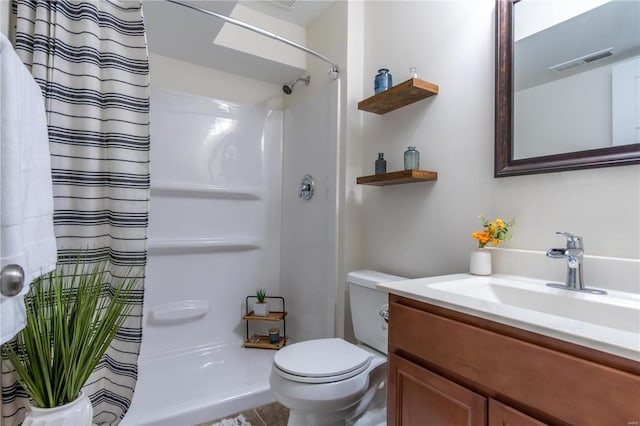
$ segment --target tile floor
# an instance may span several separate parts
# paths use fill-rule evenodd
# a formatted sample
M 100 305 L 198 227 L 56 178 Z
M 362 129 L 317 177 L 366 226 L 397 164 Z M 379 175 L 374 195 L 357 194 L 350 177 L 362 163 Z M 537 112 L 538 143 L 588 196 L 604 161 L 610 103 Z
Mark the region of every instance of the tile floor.
M 253 426 L 287 426 L 289 410 L 277 402 L 261 406 L 225 417 L 226 418 L 232 418 L 242 414 L 249 423 Z M 197 426 L 208 426 L 216 423 L 223 419 L 216 419 Z

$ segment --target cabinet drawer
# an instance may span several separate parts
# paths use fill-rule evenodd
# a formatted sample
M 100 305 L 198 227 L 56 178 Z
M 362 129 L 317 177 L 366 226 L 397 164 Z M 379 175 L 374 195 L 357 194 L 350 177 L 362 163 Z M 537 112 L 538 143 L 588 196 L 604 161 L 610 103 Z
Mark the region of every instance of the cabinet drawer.
M 389 344 L 391 352 L 407 355 L 471 388 L 482 389 L 484 394 L 501 397 L 518 403 L 513 405 L 523 411 L 537 414 L 544 413 L 556 422 L 580 425 L 627 425 L 640 420 L 640 377 L 570 355 L 543 347 L 399 303 L 403 298 L 392 297 L 390 307 Z

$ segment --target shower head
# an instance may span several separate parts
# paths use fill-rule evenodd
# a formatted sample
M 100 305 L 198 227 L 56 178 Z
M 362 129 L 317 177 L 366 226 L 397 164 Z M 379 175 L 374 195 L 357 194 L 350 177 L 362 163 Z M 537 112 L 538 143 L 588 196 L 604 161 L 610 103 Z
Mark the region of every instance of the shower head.
M 285 84 L 282 88 L 284 93 L 288 95 L 290 95 L 293 91 L 293 89 L 296 83 L 300 81 L 304 81 L 307 86 L 310 84 L 310 76 L 305 77 L 307 78 L 300 78 L 290 83 Z

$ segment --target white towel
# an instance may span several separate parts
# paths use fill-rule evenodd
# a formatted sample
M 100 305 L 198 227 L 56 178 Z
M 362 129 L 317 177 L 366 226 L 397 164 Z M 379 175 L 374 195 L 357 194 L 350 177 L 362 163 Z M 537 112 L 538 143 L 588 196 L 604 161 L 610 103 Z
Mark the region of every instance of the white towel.
M 56 244 L 53 227 L 53 203 L 50 158 L 45 109 L 41 90 L 4 35 L 0 33 L 0 144 L 1 148 L 0 163 L 0 268 L 10 264 L 19 264 L 25 270 L 25 286 L 19 295 L 9 298 L 0 295 L 0 344 L 12 338 L 25 326 L 25 310 L 23 297 L 29 290 L 29 283 L 37 277 L 54 269 L 56 260 Z

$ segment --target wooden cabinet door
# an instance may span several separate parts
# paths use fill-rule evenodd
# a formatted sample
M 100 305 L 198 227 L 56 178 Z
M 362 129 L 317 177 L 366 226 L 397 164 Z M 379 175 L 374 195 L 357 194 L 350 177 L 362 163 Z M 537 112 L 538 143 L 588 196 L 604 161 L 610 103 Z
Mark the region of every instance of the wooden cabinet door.
M 477 426 L 486 425 L 487 411 L 487 399 L 430 371 L 394 354 L 389 354 L 388 408 L 388 426 Z
M 493 399 L 489 399 L 489 426 L 547 426 L 547 424 L 539 421 L 513 408 L 503 404 Z

